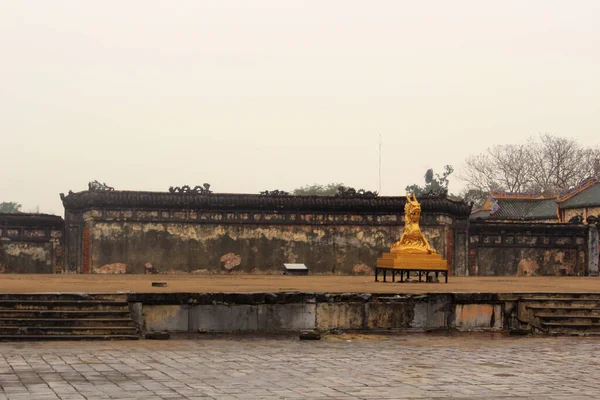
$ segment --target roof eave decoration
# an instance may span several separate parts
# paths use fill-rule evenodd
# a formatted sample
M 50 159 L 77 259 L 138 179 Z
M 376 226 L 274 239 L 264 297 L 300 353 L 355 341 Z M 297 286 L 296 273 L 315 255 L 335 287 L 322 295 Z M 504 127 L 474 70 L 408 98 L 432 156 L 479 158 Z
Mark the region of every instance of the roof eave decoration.
M 584 191 L 598 182 L 598 177 L 590 177 L 583 181 L 578 185 L 563 192 L 559 196 L 557 200 L 558 203 L 562 203 L 566 201 L 580 193 Z
M 499 204 L 496 199 L 495 197 L 491 196 L 492 204 L 492 206 L 490 212 L 490 216 L 494 215 L 500 208 Z
M 489 217 L 488 220 L 497 222 L 500 221 L 538 221 L 559 219 L 558 217 L 552 216 L 543 216 L 541 217 L 513 217 L 511 218 L 507 217 L 497 218 L 497 219 Z
M 536 199 L 550 199 L 558 197 L 555 193 L 547 192 L 534 191 L 528 192 L 511 192 L 495 190 L 490 190 L 490 197 L 497 199 L 515 199 L 519 200 Z
M 66 210 L 82 210 L 94 208 L 122 208 L 167 209 L 259 210 L 284 211 L 288 210 L 307 211 L 323 211 L 334 212 L 338 211 L 371 212 L 387 212 L 402 213 L 406 201 L 405 197 L 385 197 L 353 196 L 349 197 L 309 195 L 311 196 L 285 195 L 278 193 L 244 194 L 208 193 L 200 191 L 164 192 L 119 191 L 88 191 L 76 192 L 69 191 L 67 195 L 61 194 L 61 199 Z M 425 196 L 420 198 L 424 212 L 432 212 L 447 213 L 452 215 L 468 217 L 471 211 L 471 205 L 461 201 L 450 200 L 445 196 Z

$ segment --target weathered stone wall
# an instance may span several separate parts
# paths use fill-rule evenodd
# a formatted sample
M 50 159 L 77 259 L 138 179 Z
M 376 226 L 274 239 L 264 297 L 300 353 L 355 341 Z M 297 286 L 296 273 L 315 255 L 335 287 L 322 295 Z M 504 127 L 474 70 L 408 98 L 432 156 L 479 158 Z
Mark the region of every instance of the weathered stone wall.
M 62 256 L 63 221 L 61 217 L 38 214 L 0 214 L 0 273 L 53 273 L 62 269 Z
M 474 330 L 500 330 L 509 322 L 504 319 L 504 303 L 515 299 L 520 295 L 483 294 L 479 293 L 463 294 L 441 293 L 437 294 L 392 296 L 363 293 L 330 294 L 326 293 L 279 293 L 131 293 L 128 297 L 136 323 L 142 331 L 201 332 L 215 332 L 294 331 L 312 329 L 327 331 L 332 329 L 377 331 L 398 330 L 420 331 L 427 330 L 453 329 L 469 331 Z
M 313 196 L 292 196 L 278 197 L 251 195 L 172 195 L 163 193 L 136 194 L 83 192 L 65 197 L 69 270 L 85 273 L 141 273 L 152 270 L 168 273 L 189 272 L 217 273 L 228 272 L 263 273 L 281 271 L 282 263 L 305 263 L 312 273 L 355 274 L 370 273 L 378 258 L 400 236 L 403 226 L 403 198 L 342 199 Z M 452 268 L 464 271 L 466 259 L 466 220 L 470 206 L 435 197 L 423 203 L 422 230 L 434 248 L 448 260 Z
M 561 275 L 580 276 L 589 274 L 589 255 L 588 241 L 589 229 L 586 225 L 574 224 L 523 224 L 478 222 L 470 224 L 469 233 L 469 262 L 468 275 L 513 275 L 523 276 L 546 275 Z
M 588 274 L 591 276 L 599 276 L 600 252 L 600 240 L 598 230 L 598 226 L 595 224 L 590 224 L 588 228 L 588 258 L 587 262 L 588 268 Z
M 163 222 L 159 223 L 91 221 L 91 264 L 93 272 L 109 272 L 124 265 L 128 273 L 143 273 L 149 265 L 162 272 L 190 272 L 206 270 L 210 272 L 280 272 L 282 263 L 305 263 L 312 273 L 334 273 L 349 274 L 367 271 L 375 265 L 377 257 L 399 238 L 402 226 L 310 225 L 258 225 L 254 224 L 234 225 L 198 224 Z M 433 246 L 442 254 L 446 255 L 446 227 L 442 225 L 424 227 L 423 231 Z

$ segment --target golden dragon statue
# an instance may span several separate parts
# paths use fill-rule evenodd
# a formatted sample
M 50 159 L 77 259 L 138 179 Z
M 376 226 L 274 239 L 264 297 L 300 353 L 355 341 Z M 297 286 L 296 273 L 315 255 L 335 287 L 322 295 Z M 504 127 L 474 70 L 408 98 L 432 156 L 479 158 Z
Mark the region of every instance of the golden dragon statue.
M 407 201 L 405 205 L 405 217 L 404 215 L 405 224 L 403 232 L 399 241 L 391 245 L 390 251 L 393 253 L 414 254 L 436 254 L 436 251 L 431 247 L 421 231 L 419 223 L 421 212 L 421 206 L 413 193 L 411 198 L 407 192 L 406 197 Z

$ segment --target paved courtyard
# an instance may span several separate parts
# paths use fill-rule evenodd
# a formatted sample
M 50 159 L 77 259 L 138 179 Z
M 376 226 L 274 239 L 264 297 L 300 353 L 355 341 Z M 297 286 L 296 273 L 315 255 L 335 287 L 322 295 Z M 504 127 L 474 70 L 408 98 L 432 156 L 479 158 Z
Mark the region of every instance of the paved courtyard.
M 373 336 L 341 335 L 318 341 L 299 341 L 290 336 L 273 338 L 226 336 L 202 336 L 198 339 L 136 342 L 0 343 L 0 399 L 286 399 L 428 399 L 432 398 L 487 399 L 596 399 L 600 392 L 600 339 L 511 337 L 487 334 Z

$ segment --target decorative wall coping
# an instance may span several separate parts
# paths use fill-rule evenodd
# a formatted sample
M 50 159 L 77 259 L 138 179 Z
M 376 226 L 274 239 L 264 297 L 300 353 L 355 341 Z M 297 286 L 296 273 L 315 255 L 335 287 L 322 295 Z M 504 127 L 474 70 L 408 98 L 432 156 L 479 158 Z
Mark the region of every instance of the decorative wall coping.
M 54 215 L 44 214 L 18 213 L 0 213 L 0 227 L 4 226 L 9 227 L 27 227 L 46 228 L 50 228 L 58 230 L 62 230 L 64 226 L 64 221 L 62 217 Z
M 239 210 L 207 210 L 185 209 L 150 210 L 135 208 L 96 208 L 89 210 L 68 211 L 66 218 L 69 222 L 76 220 L 81 217 L 85 220 L 100 222 L 180 223 L 232 225 L 256 224 L 279 225 L 313 225 L 318 226 L 333 225 L 398 226 L 404 225 L 403 214 L 387 212 L 374 213 L 370 212 L 310 211 L 277 211 L 261 210 L 257 211 Z M 445 214 L 426 213 L 421 217 L 421 226 L 450 225 L 450 221 L 440 221 L 439 217 L 451 219 L 452 217 Z M 455 221 L 454 225 L 466 229 L 465 219 L 463 224 Z
M 509 233 L 517 233 L 523 235 L 547 234 L 574 235 L 585 235 L 588 229 L 587 225 L 581 224 L 559 223 L 549 223 L 545 224 L 541 223 L 519 223 L 509 222 L 503 223 L 481 222 L 479 221 L 475 222 L 471 221 L 469 228 L 469 235 L 474 235 L 494 232 Z
M 382 212 L 403 213 L 406 197 L 375 197 L 371 198 L 324 196 L 288 196 L 256 194 L 229 194 L 213 193 L 209 194 L 125 191 L 83 191 L 78 193 L 70 192 L 66 195 L 61 194 L 63 205 L 67 211 L 86 210 L 97 208 L 104 208 L 167 209 L 226 210 L 267 211 L 362 212 L 380 213 Z M 419 199 L 423 213 L 444 213 L 458 217 L 468 217 L 471 211 L 471 205 L 458 201 L 451 200 L 442 195 L 438 197 L 423 197 Z

